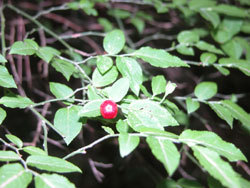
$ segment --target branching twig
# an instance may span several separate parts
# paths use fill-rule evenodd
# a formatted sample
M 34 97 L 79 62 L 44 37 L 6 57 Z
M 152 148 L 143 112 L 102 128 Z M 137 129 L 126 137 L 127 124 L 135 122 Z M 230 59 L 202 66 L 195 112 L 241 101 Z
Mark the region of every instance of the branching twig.
M 85 154 L 87 149 L 89 149 L 102 142 L 110 138 L 120 137 L 118 136 L 121 134 L 113 134 L 109 135 L 106 135 L 96 140 L 88 145 L 78 149 L 69 154 L 62 159 L 67 159 L 74 156 L 78 154 Z M 180 142 L 177 137 L 176 139 L 174 138 L 166 137 L 165 135 L 163 136 L 158 135 L 160 134 L 154 133 L 156 134 L 152 133 L 153 134 L 149 133 L 129 133 L 129 135 L 133 136 L 146 137 L 150 135 L 153 135 L 160 138 L 165 138 L 163 139 L 169 140 L 176 143 L 180 143 Z
M 54 11 L 63 10 L 67 10 L 70 8 L 66 5 L 68 4 L 63 4 L 61 5 L 56 7 L 52 7 L 48 9 L 44 10 L 43 10 L 39 12 L 34 16 L 33 15 L 33 19 L 36 19 L 43 15 L 50 13 Z
M 46 32 L 57 39 L 62 44 L 68 49 L 71 51 L 74 49 L 70 46 L 70 45 L 60 38 L 59 39 L 58 35 L 46 27 L 38 21 L 31 16 L 25 12 L 21 10 L 10 4 L 7 4 L 6 6 L 17 13 L 25 17 L 30 20 L 34 23 L 39 27 L 43 29 Z

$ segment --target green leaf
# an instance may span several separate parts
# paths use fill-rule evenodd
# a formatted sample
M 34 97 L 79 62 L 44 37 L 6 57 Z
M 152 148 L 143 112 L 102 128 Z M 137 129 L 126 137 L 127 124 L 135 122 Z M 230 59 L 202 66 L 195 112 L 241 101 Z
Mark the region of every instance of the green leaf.
M 17 148 L 22 148 L 23 144 L 22 140 L 16 136 L 15 135 L 7 134 L 5 135 L 8 140 L 13 143 L 17 146 L 19 147 Z
M 130 21 L 140 34 L 142 34 L 145 27 L 145 21 L 143 19 L 136 17 L 135 17 L 130 20 Z
M 126 78 L 121 78 L 114 83 L 108 91 L 108 94 L 109 98 L 116 102 L 118 102 L 122 100 L 126 95 L 128 93 L 129 87 L 129 79 L 125 77 Z
M 80 0 L 79 2 L 75 1 L 76 2 L 71 2 L 67 3 L 68 7 L 74 10 L 82 9 L 87 15 L 91 15 L 96 16 L 98 15 L 98 12 L 94 9 L 95 3 L 95 2 L 88 0 Z
M 103 75 L 99 72 L 97 68 L 94 71 L 92 76 L 92 80 L 95 87 L 101 87 L 106 86 L 112 83 L 116 80 L 118 76 L 118 72 L 116 66 L 113 66 L 112 68 Z
M 36 51 L 36 55 L 46 62 L 49 63 L 52 59 L 54 56 L 59 55 L 60 55 L 60 52 L 54 48 L 46 46 L 47 47 L 42 47 L 37 50 L 39 51 Z
M 105 51 L 109 53 L 107 54 L 113 54 L 111 55 L 117 54 L 123 49 L 126 41 L 125 40 L 125 36 L 123 32 L 123 31 L 117 29 L 108 33 L 105 37 L 103 41 L 103 46 Z
M 74 93 L 72 89 L 66 85 L 59 83 L 53 82 L 49 82 L 50 92 L 51 90 L 52 94 L 56 96 L 56 98 L 61 99 L 68 99 L 69 97 L 70 96 L 74 98 L 74 96 L 72 94 Z
M 0 151 L 0 161 L 15 161 L 20 160 L 20 156 L 14 152 L 12 151 Z
M 37 147 L 31 146 L 27 146 L 23 148 L 23 151 L 31 155 L 47 155 L 45 151 Z
M 202 131 L 184 130 L 179 137 L 180 141 L 185 143 L 191 147 L 193 147 L 197 145 L 202 145 L 212 150 L 225 157 L 230 161 L 235 161 L 242 160 L 247 161 L 247 159 L 246 158 L 238 148 L 236 148 L 234 144 L 227 142 L 226 142 L 219 137 L 219 136 L 212 132 L 208 131 Z
M 66 61 L 59 59 L 54 59 L 51 64 L 56 70 L 57 71 L 63 74 L 63 75 L 66 79 L 68 82 L 70 78 L 73 73 L 74 73 L 75 69 L 74 65 Z
M 246 20 L 243 22 L 242 28 L 241 26 L 241 31 L 247 34 L 250 34 L 250 21 Z
M 12 75 L 10 75 L 8 71 L 4 66 L 0 65 L 0 86 L 7 88 L 17 88 L 17 87 L 13 78 Z
M 99 71 L 101 74 L 105 74 L 107 71 L 111 69 L 113 65 L 113 61 L 112 58 L 104 56 L 98 56 L 97 60 L 96 64 L 97 62 L 97 67 Z
M 129 125 L 136 131 L 142 126 L 163 130 L 164 127 L 169 126 L 174 126 L 178 125 L 178 123 L 173 117 L 167 109 L 162 107 L 159 103 L 148 100 L 136 100 L 129 105 L 128 122 Z
M 0 63 L 6 63 L 7 62 L 6 58 L 2 55 L 0 53 Z
M 213 11 L 215 11 L 221 14 L 223 14 L 234 17 L 239 17 L 243 18 L 245 17 L 249 17 L 249 14 L 247 10 L 242 8 L 231 5 L 225 4 L 221 4 L 210 8 L 207 8 Z
M 189 19 L 196 14 L 195 13 L 194 11 L 193 11 L 187 7 L 183 6 L 179 6 L 178 8 L 181 13 L 183 14 L 185 19 Z
M 231 18 L 225 17 L 222 22 L 216 30 L 212 31 L 212 36 L 216 42 L 220 43 L 224 43 L 228 41 L 235 35 L 239 32 L 240 32 L 241 27 L 243 22 L 241 19 Z
M 221 104 L 215 103 L 209 103 L 209 105 L 220 118 L 224 120 L 230 125 L 231 129 L 232 129 L 233 122 L 233 118 L 231 113 L 227 108 L 222 106 Z
M 202 53 L 200 57 L 201 62 L 205 65 L 209 65 L 215 63 L 217 59 L 217 56 L 215 54 L 206 52 L 204 53 Z
M 241 37 L 235 37 L 234 40 L 242 46 L 240 47 L 242 47 L 247 60 L 249 61 L 250 59 L 250 44 L 245 38 Z
M 203 147 L 199 146 L 196 146 L 191 148 L 194 152 L 195 157 L 198 159 L 200 164 L 207 170 L 210 175 L 217 179 L 225 186 L 231 188 L 241 188 L 237 173 L 233 170 L 229 163 L 228 163 L 221 159 L 217 153 L 213 151 Z
M 88 85 L 88 92 L 87 90 L 88 99 L 91 100 L 101 99 L 101 96 L 98 95 L 98 92 L 96 88 L 91 85 Z
M 119 119 L 116 124 L 116 128 L 119 133 L 127 133 L 129 129 L 129 127 L 126 121 Z
M 0 126 L 4 120 L 5 119 L 7 114 L 6 115 L 6 111 L 2 108 L 0 106 Z
M 196 34 L 198 33 L 191 31 L 182 31 L 177 35 L 177 39 L 179 43 L 189 44 L 191 43 L 198 42 L 199 40 L 199 35 Z
M 115 134 L 114 133 L 114 132 L 111 128 L 106 126 L 102 126 L 102 127 L 106 133 L 110 134 L 111 135 Z
M 167 83 L 165 77 L 161 75 L 157 75 L 159 76 L 154 76 L 152 79 L 151 85 L 153 93 L 153 95 L 157 95 L 165 92 L 165 90 Z
M 226 54 L 232 58 L 237 59 L 239 59 L 241 56 L 243 52 L 243 49 L 241 45 L 236 40 L 232 39 L 233 40 L 230 40 L 227 42 L 221 45 L 221 47 Z
M 194 56 L 195 54 L 194 49 L 191 47 L 187 47 L 186 45 L 182 44 L 180 45 L 176 48 L 176 49 L 178 53 L 185 55 Z
M 178 180 L 177 183 L 177 184 L 183 188 L 204 188 L 202 185 L 195 180 L 191 180 L 182 178 Z
M 55 174 L 40 174 L 42 175 L 37 175 L 35 178 L 35 186 L 38 188 L 71 188 L 75 188 L 75 185 L 70 182 L 67 178 L 61 175 Z
M 188 114 L 192 114 L 191 113 L 196 111 L 200 106 L 200 103 L 197 101 L 195 101 L 190 97 L 189 96 L 186 100 L 186 105 Z
M 38 44 L 33 40 L 29 39 L 25 39 L 24 41 L 17 41 L 12 45 L 9 53 L 11 54 L 26 55 L 33 55 L 39 48 Z
M 178 188 L 178 186 L 177 182 L 173 181 L 175 180 L 169 179 L 164 179 L 164 180 L 159 182 L 156 187 L 157 188 Z
M 250 62 L 249 60 L 245 60 L 241 59 L 239 60 L 231 58 L 223 58 L 219 59 L 219 64 L 224 66 L 227 67 L 231 67 L 236 68 L 243 72 L 245 75 L 250 76 Z
M 156 49 L 149 47 L 143 47 L 138 50 L 134 51 L 132 55 L 137 56 L 135 57 L 140 58 L 146 62 L 147 62 L 152 65 L 152 66 L 165 68 L 170 67 L 179 67 L 181 66 L 188 67 L 190 66 L 181 60 L 181 59 L 176 56 L 174 56 L 165 51 L 161 49 Z
M 143 85 L 140 85 L 141 92 L 144 94 L 142 95 L 144 95 L 148 98 L 152 97 L 152 95 L 148 92 L 147 88 Z
M 203 51 L 207 51 L 209 52 L 223 55 L 224 53 L 219 49 L 215 47 L 215 46 L 204 41 L 200 41 L 194 45 L 199 49 Z
M 223 188 L 222 184 L 217 180 L 210 176 L 209 175 L 208 180 L 207 178 L 209 188 Z
M 219 17 L 218 13 L 210 11 L 205 9 L 201 9 L 199 12 L 202 17 L 208 21 L 211 22 L 212 26 L 213 24 L 213 28 L 217 28 L 220 23 L 220 15 Z
M 166 4 L 159 0 L 156 0 L 156 2 L 155 0 L 153 4 L 158 14 L 164 13 L 168 12 L 168 8 L 167 4 Z
M 104 18 L 99 18 L 97 19 L 99 24 L 103 27 L 104 31 L 107 32 L 111 31 L 113 28 L 112 21 L 111 23 L 108 19 Z
M 175 110 L 174 117 L 180 125 L 190 126 L 189 125 L 189 118 L 187 114 L 180 110 L 176 111 Z
M 21 164 L 15 163 L 13 164 L 9 164 L 3 165 L 0 169 L 0 187 L 3 188 L 14 188 L 12 187 L 24 188 L 28 187 L 28 186 L 32 180 L 32 174 L 24 169 Z
M 54 118 L 54 124 L 55 128 L 61 132 L 64 136 L 64 138 L 63 138 L 67 145 L 69 145 L 72 141 L 80 132 L 82 127 L 82 123 L 79 120 L 80 118 L 77 113 L 78 113 L 78 108 L 74 107 L 69 107 L 67 108 L 62 108 L 58 110 L 57 111 Z
M 195 88 L 194 93 L 196 97 L 200 100 L 206 100 L 212 98 L 215 94 L 216 96 L 217 90 L 217 84 L 214 82 L 202 82 L 198 84 Z
M 250 129 L 250 114 L 248 114 L 245 110 L 235 103 L 229 100 L 224 100 L 223 102 L 222 100 L 222 105 L 228 109 L 231 113 L 232 116 L 236 119 L 240 121 L 246 128 Z
M 37 168 L 41 170 L 46 170 L 46 171 L 62 173 L 73 172 L 83 172 L 78 167 L 71 163 L 63 159 L 55 157 L 42 155 L 31 155 L 33 156 L 29 156 L 26 161 L 27 165 L 30 166 Z
M 20 96 L 18 95 L 14 95 L 16 96 L 3 96 L 0 100 L 0 104 L 2 104 L 7 107 L 12 108 L 25 108 L 33 104 L 34 104 L 29 98 Z
M 238 174 L 239 177 L 238 178 L 240 182 L 241 187 L 246 188 L 250 187 L 250 181 L 243 178 Z
M 171 176 L 172 176 L 179 164 L 180 160 L 180 154 L 177 149 L 175 145 L 172 142 L 165 139 L 161 137 L 156 137 L 148 136 L 146 140 L 154 156 L 163 164 L 167 171 L 170 177 Z
M 136 16 L 137 16 L 143 19 L 148 21 L 152 21 L 153 20 L 153 16 L 150 14 L 143 11 L 140 11 L 140 10 L 136 12 Z
M 216 5 L 216 1 L 206 0 L 201 0 L 203 1 L 197 0 L 190 0 L 188 3 L 189 8 L 192 10 L 200 10 L 200 9 Z
M 186 4 L 188 2 L 185 0 L 173 0 L 173 4 L 177 6 L 181 6 Z
M 128 78 L 130 82 L 129 82 L 131 90 L 133 91 L 136 96 L 138 96 L 139 95 L 140 87 L 143 81 L 143 75 L 142 70 L 139 64 L 135 59 L 127 57 L 118 57 L 116 60 L 116 64 L 119 71 L 122 75 L 124 77 Z
M 196 33 L 198 35 L 199 35 L 200 38 L 203 38 L 209 35 L 209 33 L 207 29 L 205 28 L 201 28 L 197 27 L 196 29 L 196 27 L 193 29 L 191 30 Z
M 166 96 L 172 93 L 173 91 L 174 93 L 174 91 L 177 86 L 176 84 L 171 82 L 172 81 L 168 81 L 165 89 L 165 93 L 164 96 Z
M 247 0 L 239 0 L 240 4 L 243 5 L 250 5 L 250 2 Z
M 73 1 L 75 2 L 70 2 L 66 4 L 68 7 L 74 10 L 82 9 L 87 15 L 91 15 L 96 16 L 98 15 L 98 13 L 94 8 L 95 2 L 88 0 L 80 0 L 79 2 Z
M 110 9 L 108 12 L 108 14 L 114 17 L 120 18 L 121 19 L 125 19 L 129 17 L 130 17 L 131 13 L 128 11 L 122 9 L 118 9 L 117 8 L 113 9 Z
M 228 76 L 230 73 L 231 72 L 227 69 L 223 67 L 216 64 L 212 65 L 222 74 L 226 76 Z
M 142 126 L 138 128 L 137 131 L 141 133 L 146 134 L 150 136 L 158 136 L 163 138 L 164 136 L 164 139 L 170 139 L 168 140 L 178 139 L 179 137 L 179 136 L 173 133 L 162 130 L 156 129 L 158 128 L 153 128 Z
M 131 135 L 130 135 L 127 133 L 120 133 L 119 138 L 118 136 L 119 145 L 119 149 L 121 157 L 124 157 L 130 154 L 138 145 L 140 141 L 140 140 L 139 136 Z
M 168 108 L 172 110 L 173 111 L 180 111 L 178 107 L 175 103 L 172 102 L 167 99 L 163 101 L 163 104 L 166 104 Z
M 100 106 L 104 100 L 93 100 L 84 105 L 82 109 L 80 110 L 78 114 L 79 116 L 88 117 L 96 117 L 101 115 L 100 110 Z

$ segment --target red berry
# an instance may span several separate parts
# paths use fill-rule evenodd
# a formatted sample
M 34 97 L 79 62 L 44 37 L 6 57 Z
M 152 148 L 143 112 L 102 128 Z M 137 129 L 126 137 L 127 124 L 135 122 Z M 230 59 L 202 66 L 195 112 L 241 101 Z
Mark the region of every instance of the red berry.
M 106 100 L 101 104 L 100 109 L 101 115 L 102 115 L 104 119 L 112 119 L 116 117 L 117 115 L 118 110 L 117 105 L 114 101 L 110 100 Z

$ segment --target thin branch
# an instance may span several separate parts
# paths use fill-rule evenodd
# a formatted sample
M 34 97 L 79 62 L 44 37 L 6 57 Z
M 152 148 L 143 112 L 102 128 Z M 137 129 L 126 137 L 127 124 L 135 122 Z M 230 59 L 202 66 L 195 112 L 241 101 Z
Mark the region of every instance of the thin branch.
M 103 177 L 104 179 L 104 174 L 97 169 L 93 160 L 89 158 L 89 164 L 94 175 L 96 179 L 99 183 L 102 182 Z
M 153 40 L 157 40 L 161 39 L 168 40 L 172 40 L 176 38 L 176 35 L 172 36 L 165 35 L 163 34 L 158 33 L 145 37 L 137 42 L 136 41 L 135 46 L 136 48 L 143 45 L 144 44 L 149 42 Z
M 38 112 L 34 107 L 30 106 L 29 109 L 42 120 L 51 128 L 58 134 L 62 136 L 62 137 L 66 137 L 58 130 L 57 131 L 57 127 L 56 129 L 52 123 L 51 123 Z
M 73 47 L 72 47 L 67 43 L 65 41 L 58 37 L 58 35 L 51 30 L 46 27 L 38 21 L 31 16 L 25 12 L 21 10 L 10 4 L 7 4 L 6 7 L 7 7 L 19 14 L 30 20 L 34 23 L 39 27 L 42 28 L 42 29 L 53 37 L 54 37 L 63 45 L 68 49 L 71 51 L 73 50 Z
M 128 35 L 129 34 L 127 34 L 121 19 L 117 17 L 115 17 L 116 20 L 120 29 L 123 31 L 127 40 L 127 42 L 130 47 L 130 48 L 135 49 L 135 45 L 132 40 Z
M 78 38 L 86 36 L 94 36 L 105 37 L 106 34 L 105 33 L 90 31 L 87 32 L 75 33 L 67 35 L 62 35 L 58 37 L 62 39 L 67 39 Z
M 33 15 L 33 19 L 36 19 L 43 15 L 50 13 L 54 11 L 63 10 L 68 10 L 69 8 L 66 3 L 64 4 L 63 4 L 59 6 L 50 8 L 46 10 L 43 10 L 39 12 L 34 16 Z
M 110 135 L 106 135 L 98 139 L 86 146 L 80 148 L 65 156 L 63 159 L 67 159 L 74 156 L 78 154 L 85 154 L 87 149 L 89 149 L 102 142 L 110 138 L 120 137 L 119 136 L 120 134 L 114 134 Z M 176 143 L 180 143 L 181 142 L 177 139 L 179 138 L 166 137 L 166 135 L 160 135 L 156 133 L 130 133 L 128 134 L 132 136 L 147 137 L 149 135 L 164 139 L 169 140 Z
M 41 129 L 43 121 L 40 119 L 39 120 L 37 126 L 37 127 L 34 138 L 33 137 L 32 145 L 35 146 L 36 146 L 36 144 L 39 138 L 40 132 L 41 134 Z M 43 116 L 45 117 L 47 113 L 48 109 L 50 105 L 50 103 L 46 103 L 43 108 L 42 111 L 42 116 Z

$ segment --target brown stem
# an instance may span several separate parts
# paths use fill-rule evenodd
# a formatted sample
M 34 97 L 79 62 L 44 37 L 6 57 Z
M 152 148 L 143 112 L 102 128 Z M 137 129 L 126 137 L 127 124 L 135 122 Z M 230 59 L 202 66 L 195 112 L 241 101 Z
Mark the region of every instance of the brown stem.
M 34 138 L 33 137 L 32 145 L 35 146 L 36 146 L 37 142 L 38 142 L 39 136 L 41 132 L 42 128 L 42 121 L 43 120 L 39 119 L 39 122 L 38 122 Z M 47 113 L 48 109 L 50 105 L 50 103 L 46 103 L 44 106 L 41 114 L 45 117 L 45 116 Z

